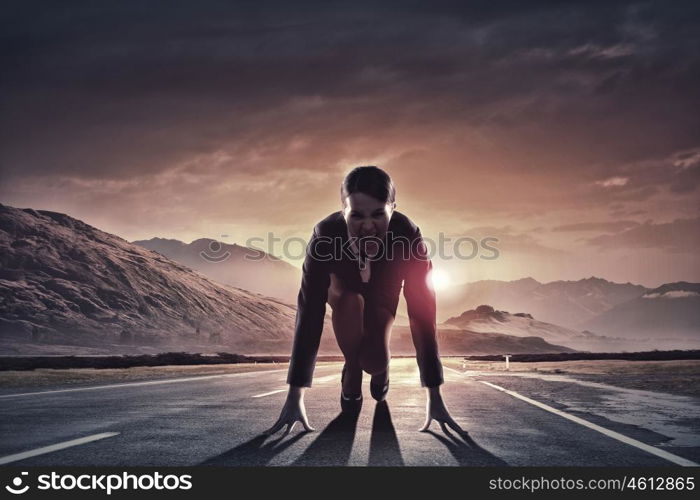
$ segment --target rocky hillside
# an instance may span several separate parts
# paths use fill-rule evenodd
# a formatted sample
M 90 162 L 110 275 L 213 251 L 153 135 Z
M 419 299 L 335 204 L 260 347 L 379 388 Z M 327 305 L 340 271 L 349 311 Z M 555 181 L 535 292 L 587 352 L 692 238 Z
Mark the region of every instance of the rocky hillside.
M 242 353 L 289 353 L 295 317 L 295 307 L 291 304 L 244 290 L 216 283 L 205 276 L 160 254 L 100 230 L 64 214 L 41 210 L 21 209 L 0 205 L 0 352 L 5 354 L 60 351 L 59 345 L 83 346 L 93 352 L 121 352 L 150 347 L 158 351 L 178 349 L 202 351 L 202 345 L 212 350 L 224 348 Z M 331 335 L 324 335 L 324 348 L 337 352 Z

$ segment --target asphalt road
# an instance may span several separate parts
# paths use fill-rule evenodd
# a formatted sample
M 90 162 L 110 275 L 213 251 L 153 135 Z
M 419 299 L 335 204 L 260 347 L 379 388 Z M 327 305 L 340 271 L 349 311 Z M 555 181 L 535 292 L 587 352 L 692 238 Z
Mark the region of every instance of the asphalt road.
M 444 398 L 454 418 L 468 432 L 468 436 L 446 435 L 435 422 L 428 433 L 417 432 L 425 417 L 425 390 L 420 387 L 415 359 L 392 360 L 390 391 L 386 403 L 376 403 L 369 394 L 369 376 L 365 376 L 363 411 L 355 418 L 342 415 L 339 406 L 340 364 L 317 366 L 313 386 L 305 395 L 306 408 L 315 432 L 303 432 L 300 423 L 287 437 L 260 435 L 276 420 L 286 394 L 286 367 L 250 373 L 103 386 L 88 389 L 0 395 L 0 464 L 35 466 L 80 465 L 108 466 L 283 465 L 534 466 L 650 466 L 689 465 L 700 463 L 700 446 L 669 446 L 669 438 L 656 430 L 618 421 L 587 411 L 582 403 L 577 411 L 558 400 L 557 394 L 565 393 L 581 401 L 600 399 L 604 389 L 557 382 L 483 374 L 465 373 L 445 368 Z M 698 421 L 681 422 L 692 430 Z M 631 398 L 627 413 L 636 411 Z

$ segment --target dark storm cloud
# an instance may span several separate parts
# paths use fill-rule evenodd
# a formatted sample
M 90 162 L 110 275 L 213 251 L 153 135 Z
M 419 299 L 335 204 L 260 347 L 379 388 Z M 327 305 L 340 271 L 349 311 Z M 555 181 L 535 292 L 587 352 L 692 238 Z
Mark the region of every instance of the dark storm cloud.
M 495 144 L 481 151 L 486 158 L 500 157 L 503 147 L 517 152 L 518 161 L 503 156 L 504 170 L 592 183 L 616 175 L 618 166 L 697 147 L 700 74 L 696 3 L 612 2 L 475 2 L 328 3 L 183 2 L 53 3 L 23 2 L 8 6 L 3 14 L 1 160 L 2 176 L 79 175 L 84 178 L 122 178 L 167 170 L 193 157 L 225 151 L 230 160 L 197 168 L 203 176 L 208 170 L 264 172 L 287 167 L 321 170 L 348 154 L 348 145 L 372 136 L 390 142 L 414 133 L 416 139 L 447 135 L 457 147 L 444 174 L 459 168 L 460 136 L 466 128 L 482 130 Z M 306 136 L 297 154 L 285 147 L 297 136 Z M 643 185 L 631 199 L 641 199 L 652 192 Z M 675 191 L 687 190 L 689 183 L 674 183 Z M 376 145 L 367 148 L 367 155 L 376 154 Z

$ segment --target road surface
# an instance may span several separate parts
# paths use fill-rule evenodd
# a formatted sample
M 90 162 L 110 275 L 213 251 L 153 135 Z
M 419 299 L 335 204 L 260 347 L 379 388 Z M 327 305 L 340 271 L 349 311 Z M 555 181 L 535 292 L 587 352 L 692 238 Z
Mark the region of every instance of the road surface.
M 260 435 L 276 420 L 286 394 L 286 364 L 258 372 L 183 378 L 65 390 L 38 389 L 35 393 L 0 392 L 0 464 L 32 466 L 107 466 L 278 465 L 537 466 L 646 466 L 692 465 L 700 463 L 700 446 L 694 440 L 699 426 L 697 399 L 676 397 L 666 403 L 649 393 L 650 398 L 667 406 L 679 403 L 676 419 L 666 423 L 675 436 L 664 435 L 651 417 L 634 424 L 625 421 L 625 416 L 649 410 L 642 390 L 611 397 L 607 388 L 539 378 L 471 373 L 445 367 L 444 398 L 454 418 L 468 432 L 468 436 L 446 435 L 435 422 L 428 433 L 417 432 L 425 417 L 425 390 L 420 387 L 415 359 L 395 359 L 391 365 L 388 402 L 377 404 L 369 395 L 368 378 L 365 374 L 363 409 L 355 418 L 340 413 L 339 396 L 341 363 L 317 366 L 312 389 L 306 391 L 305 403 L 314 432 L 303 432 L 300 423 L 287 437 Z

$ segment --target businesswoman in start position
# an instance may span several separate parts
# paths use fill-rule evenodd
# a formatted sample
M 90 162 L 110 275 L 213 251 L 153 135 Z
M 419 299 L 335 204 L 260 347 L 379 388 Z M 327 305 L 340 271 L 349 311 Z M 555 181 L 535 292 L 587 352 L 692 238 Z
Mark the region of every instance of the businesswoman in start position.
M 315 430 L 309 424 L 303 400 L 305 388 L 310 387 L 324 321 L 327 301 L 332 309 L 332 324 L 337 341 L 345 359 L 341 380 L 341 408 L 348 412 L 359 411 L 363 399 L 361 390 L 363 371 L 371 375 L 370 392 L 377 401 L 385 399 L 389 386 L 389 338 L 398 303 L 402 282 L 422 386 L 427 388 L 427 416 L 421 431 L 427 430 L 432 420 L 438 421 L 445 432 L 447 425 L 460 434 L 465 433 L 450 415 L 442 399 L 439 386 L 443 383 L 443 372 L 436 340 L 436 298 L 430 279 L 432 264 L 427 254 L 419 228 L 406 216 L 395 210 L 395 189 L 389 174 L 374 166 L 362 166 L 351 171 L 341 185 L 342 210 L 331 214 L 316 225 L 306 251 L 296 319 L 294 340 L 287 380 L 289 392 L 279 418 L 264 434 L 273 434 L 286 425 L 285 436 L 299 420 L 307 431 Z

